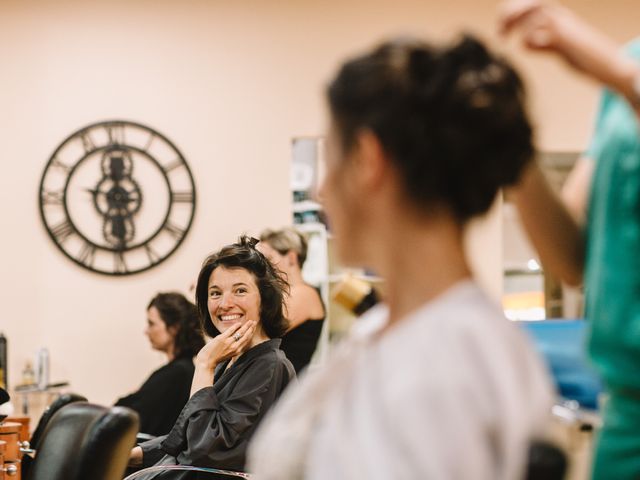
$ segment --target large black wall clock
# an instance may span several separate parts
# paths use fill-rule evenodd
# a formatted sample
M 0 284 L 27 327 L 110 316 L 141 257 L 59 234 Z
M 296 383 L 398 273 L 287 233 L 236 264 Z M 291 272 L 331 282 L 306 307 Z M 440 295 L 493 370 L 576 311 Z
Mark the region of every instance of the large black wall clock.
M 127 275 L 144 271 L 160 263 L 171 255 L 183 241 L 193 221 L 196 202 L 195 186 L 191 172 L 181 152 L 163 134 L 143 125 L 127 121 L 116 120 L 91 124 L 73 133 L 58 146 L 47 163 L 40 183 L 39 202 L 42 219 L 51 238 L 64 254 L 80 266 L 95 272 L 112 275 Z

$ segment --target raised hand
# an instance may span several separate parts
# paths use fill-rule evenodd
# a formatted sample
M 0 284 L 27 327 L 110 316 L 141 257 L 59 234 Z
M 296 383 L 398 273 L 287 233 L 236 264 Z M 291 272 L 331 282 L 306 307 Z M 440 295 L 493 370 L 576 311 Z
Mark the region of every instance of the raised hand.
M 196 358 L 196 366 L 203 366 L 210 370 L 215 369 L 216 365 L 227 359 L 234 357 L 241 354 L 249 348 L 257 323 L 256 321 L 252 320 L 246 322 L 234 324 L 211 340 L 201 349 Z
M 551 52 L 568 62 L 573 68 L 618 91 L 635 103 L 637 94 L 634 89 L 634 82 L 639 71 L 638 65 L 631 59 L 623 55 L 619 46 L 611 39 L 593 27 L 570 10 L 558 4 L 545 2 L 540 0 L 508 0 L 502 4 L 499 14 L 499 29 L 504 34 L 519 33 L 525 46 L 530 49 L 534 50 Z

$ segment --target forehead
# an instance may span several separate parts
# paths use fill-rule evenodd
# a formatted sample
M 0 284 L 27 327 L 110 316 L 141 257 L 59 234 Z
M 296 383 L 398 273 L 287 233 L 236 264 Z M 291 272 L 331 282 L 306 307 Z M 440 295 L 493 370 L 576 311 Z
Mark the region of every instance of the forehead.
M 332 119 L 329 125 L 325 144 L 326 148 L 325 162 L 330 166 L 337 162 L 339 156 L 343 155 L 344 153 L 342 146 L 342 139 L 338 124 Z
M 251 286 L 256 287 L 255 278 L 251 272 L 243 268 L 238 267 L 236 268 L 228 268 L 223 266 L 219 266 L 212 271 L 209 280 L 208 285 L 209 287 L 216 286 L 221 288 L 230 287 L 238 283 L 242 283 Z
M 159 311 L 158 310 L 155 306 L 152 306 L 148 309 L 147 314 L 147 318 L 152 321 L 163 321 Z

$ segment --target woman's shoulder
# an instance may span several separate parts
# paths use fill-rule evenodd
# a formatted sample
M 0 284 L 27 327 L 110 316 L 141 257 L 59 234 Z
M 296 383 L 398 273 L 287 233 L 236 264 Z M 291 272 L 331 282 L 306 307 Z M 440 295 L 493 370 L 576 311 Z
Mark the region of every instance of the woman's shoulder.
M 320 319 L 324 317 L 325 313 L 324 305 L 319 290 L 311 285 L 304 283 L 296 285 L 291 288 L 291 300 L 294 300 L 298 306 L 308 312 L 309 319 Z
M 270 366 L 275 368 L 284 364 L 288 363 L 286 356 L 280 348 L 281 339 L 277 338 L 274 338 L 261 343 L 246 352 L 244 361 L 247 365 L 258 364 L 264 367 Z
M 189 372 L 192 374 L 195 368 L 192 357 L 180 357 L 171 362 L 166 366 L 171 366 L 171 368 L 178 371 Z
M 281 339 L 273 339 L 269 341 L 271 344 L 269 351 L 265 356 L 265 361 L 271 366 L 273 373 L 277 372 L 278 375 L 290 379 L 296 377 L 295 369 L 283 350 L 280 349 Z
M 530 341 L 518 326 L 506 318 L 498 305 L 492 301 L 475 282 L 467 282 L 456 287 L 432 305 L 418 311 L 407 323 L 405 331 L 399 332 L 397 338 L 390 338 L 390 346 L 400 361 L 430 365 L 429 370 L 432 375 L 451 381 L 455 377 L 465 389 L 470 383 L 470 377 L 493 379 L 499 384 L 501 378 L 527 378 L 537 385 L 549 386 L 546 370 Z M 452 377 L 452 368 L 461 370 Z
M 149 378 L 149 380 L 154 379 L 180 378 L 184 377 L 191 378 L 194 371 L 194 365 L 191 358 L 178 358 L 162 366 L 153 372 Z
M 317 289 L 310 285 L 305 283 L 301 283 L 290 286 L 290 292 L 291 296 L 297 296 L 312 300 L 319 299 L 320 297 Z
M 250 382 L 270 383 L 274 382 L 279 383 L 283 382 L 287 383 L 293 378 L 295 378 L 295 369 L 282 350 L 279 349 L 280 339 L 271 339 L 256 346 L 244 353 L 244 358 L 241 357 L 236 364 L 233 376 L 240 378 L 251 378 Z

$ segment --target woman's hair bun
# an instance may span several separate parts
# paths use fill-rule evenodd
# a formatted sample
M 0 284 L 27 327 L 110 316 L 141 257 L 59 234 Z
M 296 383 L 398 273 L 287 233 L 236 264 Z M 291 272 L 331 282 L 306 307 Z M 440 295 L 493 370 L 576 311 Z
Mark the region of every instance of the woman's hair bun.
M 451 47 L 445 50 L 445 58 L 450 59 L 453 64 L 458 66 L 462 69 L 466 67 L 481 68 L 494 62 L 493 59 L 486 47 L 474 37 L 468 34 L 464 34 L 458 42 Z
M 238 244 L 242 246 L 245 246 L 251 248 L 255 248 L 256 246 L 260 241 L 260 240 L 254 237 L 249 236 L 245 235 L 242 235 L 238 240 Z
M 368 129 L 374 132 L 403 176 L 407 195 L 415 204 L 428 209 L 435 205 L 446 205 L 461 222 L 486 211 L 490 206 L 499 188 L 516 182 L 523 168 L 530 160 L 533 152 L 532 133 L 525 106 L 523 85 L 514 69 L 501 57 L 492 53 L 477 39 L 470 35 L 464 35 L 451 45 L 434 46 L 417 39 L 394 40 L 383 44 L 369 53 L 347 62 L 340 70 L 328 90 L 330 108 L 344 149 L 351 148 L 359 131 Z

